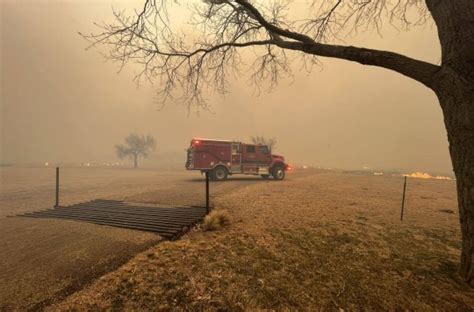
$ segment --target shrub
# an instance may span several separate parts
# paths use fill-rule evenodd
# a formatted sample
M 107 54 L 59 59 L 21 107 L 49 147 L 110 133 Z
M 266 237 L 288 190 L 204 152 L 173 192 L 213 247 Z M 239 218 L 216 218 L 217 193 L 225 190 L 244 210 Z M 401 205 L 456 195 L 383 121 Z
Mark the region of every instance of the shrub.
M 230 222 L 230 218 L 228 212 L 225 210 L 220 210 L 216 211 L 213 211 L 208 215 L 205 218 L 202 226 L 205 231 L 213 231 L 221 229 L 224 226 L 229 224 Z

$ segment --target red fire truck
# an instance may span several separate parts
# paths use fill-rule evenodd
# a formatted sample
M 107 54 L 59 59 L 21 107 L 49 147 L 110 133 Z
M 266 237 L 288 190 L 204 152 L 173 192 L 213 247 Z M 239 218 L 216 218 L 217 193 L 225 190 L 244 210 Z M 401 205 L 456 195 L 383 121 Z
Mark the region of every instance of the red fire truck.
M 229 175 L 236 174 L 243 174 L 260 175 L 266 179 L 272 177 L 277 180 L 283 180 L 285 176 L 285 172 L 291 168 L 286 164 L 283 156 L 273 155 L 266 145 L 254 144 L 247 144 L 233 141 L 193 138 L 187 151 L 187 159 L 185 167 L 189 170 L 199 170 L 202 172 L 209 172 L 211 180 L 225 180 Z

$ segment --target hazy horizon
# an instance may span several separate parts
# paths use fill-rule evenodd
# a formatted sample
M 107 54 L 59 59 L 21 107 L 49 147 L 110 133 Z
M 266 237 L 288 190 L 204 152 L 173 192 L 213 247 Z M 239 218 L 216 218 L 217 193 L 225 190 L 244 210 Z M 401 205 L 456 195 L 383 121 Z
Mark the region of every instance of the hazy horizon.
M 166 158 L 184 163 L 186 149 L 192 136 L 248 141 L 251 135 L 263 135 L 276 138 L 278 142 L 275 153 L 284 155 L 290 163 L 346 169 L 372 168 L 376 170 L 389 169 L 452 173 L 447 138 L 440 107 L 434 93 L 419 83 L 390 71 L 339 60 L 323 59 L 323 68 L 316 68 L 309 74 L 304 73 L 298 64 L 293 65 L 294 77 L 282 82 L 271 92 L 263 92 L 257 96 L 247 80 L 232 82 L 226 97 L 215 95 L 208 99 L 213 111 L 188 112 L 184 106 L 169 105 L 160 110 L 155 95 L 156 87 L 144 82 L 139 87 L 132 81 L 136 68 L 130 66 L 118 74 L 118 65 L 105 61 L 96 49 L 84 51 L 88 44 L 77 32 L 94 32 L 94 21 L 110 20 L 112 13 L 111 7 L 130 7 L 129 2 L 103 1 L 65 1 L 3 1 L 1 13 L 1 149 L 0 163 L 20 164 L 50 162 L 72 163 L 118 161 L 113 147 L 131 132 L 153 135 L 157 141 L 157 150 L 144 164 L 152 165 Z M 439 63 L 440 51 L 437 35 L 432 26 L 427 26 L 400 33 L 389 26 L 384 28 L 383 37 L 372 31 L 347 40 L 347 44 L 390 50 L 435 63 Z

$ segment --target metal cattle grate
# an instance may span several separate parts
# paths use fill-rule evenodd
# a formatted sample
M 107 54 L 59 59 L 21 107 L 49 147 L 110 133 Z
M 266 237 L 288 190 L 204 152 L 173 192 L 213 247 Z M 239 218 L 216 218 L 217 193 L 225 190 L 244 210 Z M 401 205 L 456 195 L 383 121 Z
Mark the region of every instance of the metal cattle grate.
M 189 230 L 191 226 L 203 219 L 206 214 L 206 208 L 194 206 L 171 206 L 142 204 L 111 200 L 95 200 L 89 202 L 28 213 L 20 215 L 24 217 L 39 218 L 52 218 L 76 220 L 97 224 L 137 230 L 148 231 L 154 232 L 168 239 L 175 239 Z

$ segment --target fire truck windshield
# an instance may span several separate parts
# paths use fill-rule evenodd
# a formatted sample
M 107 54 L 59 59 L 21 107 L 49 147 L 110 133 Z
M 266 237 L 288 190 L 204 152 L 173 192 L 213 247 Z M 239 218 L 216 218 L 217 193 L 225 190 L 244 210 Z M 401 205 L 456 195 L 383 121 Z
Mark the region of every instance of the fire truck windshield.
M 269 150 L 267 146 L 260 146 L 259 148 L 259 152 L 262 154 L 268 154 L 269 152 Z

